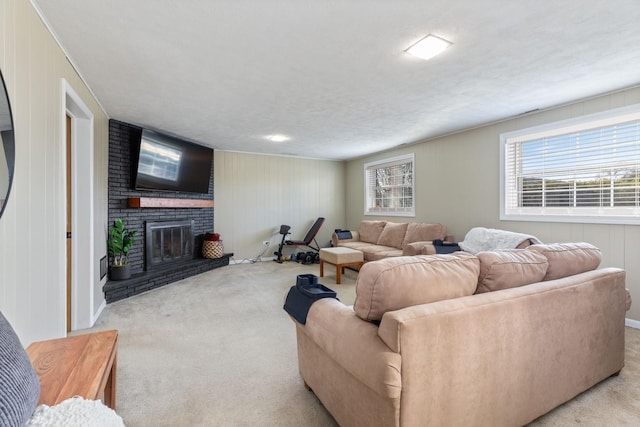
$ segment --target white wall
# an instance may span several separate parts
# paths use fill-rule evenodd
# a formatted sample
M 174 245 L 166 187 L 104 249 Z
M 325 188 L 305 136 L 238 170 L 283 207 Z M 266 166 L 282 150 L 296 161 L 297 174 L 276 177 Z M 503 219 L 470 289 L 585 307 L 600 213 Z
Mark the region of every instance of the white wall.
M 462 240 L 469 229 L 475 226 L 498 228 L 533 234 L 545 242 L 587 241 L 597 246 L 603 250 L 602 266 L 613 266 L 623 268 L 627 271 L 627 285 L 635 302 L 626 317 L 640 321 L 640 226 L 634 225 L 581 224 L 503 221 L 499 221 L 499 133 L 511 131 L 615 108 L 640 103 L 640 86 L 626 90 L 486 126 L 465 132 L 416 144 L 365 158 L 348 162 L 346 174 L 347 226 L 355 229 L 363 218 L 363 164 L 369 161 L 410 152 L 415 152 L 416 218 L 407 220 L 438 222 L 445 224 L 458 240 Z M 401 217 L 389 217 L 389 221 L 402 221 Z
M 94 114 L 94 182 L 95 266 L 106 251 L 105 238 L 107 203 L 107 165 L 108 123 L 107 118 L 74 70 L 28 0 L 0 0 L 0 65 L 6 82 L 12 108 L 15 128 L 16 158 L 13 186 L 4 214 L 0 219 L 0 309 L 13 325 L 25 346 L 33 341 L 64 336 L 66 332 L 65 174 L 64 114 L 62 84 L 63 77 Z M 95 277 L 82 285 L 101 291 L 99 269 L 95 268 Z
M 271 258 L 281 238 L 277 231 L 282 223 L 291 226 L 292 239 L 301 241 L 317 217 L 325 217 L 326 221 L 316 239 L 321 246 L 327 246 L 333 230 L 344 226 L 344 198 L 344 162 L 303 159 L 291 157 L 260 155 L 221 151 L 214 151 L 214 215 L 215 231 L 220 232 L 227 252 L 233 252 L 236 261 L 255 258 L 263 249 L 262 240 L 271 240 L 272 244 L 264 256 Z

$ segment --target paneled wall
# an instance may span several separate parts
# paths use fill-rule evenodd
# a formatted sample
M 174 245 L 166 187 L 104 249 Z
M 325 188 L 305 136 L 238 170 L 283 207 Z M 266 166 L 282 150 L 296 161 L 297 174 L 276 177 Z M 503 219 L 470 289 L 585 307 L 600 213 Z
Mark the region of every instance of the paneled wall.
M 532 234 L 546 242 L 586 241 L 594 244 L 603 250 L 603 260 L 601 266 L 613 266 L 623 268 L 627 271 L 627 285 L 635 302 L 626 317 L 640 322 L 640 225 L 619 225 L 500 221 L 499 216 L 500 185 L 499 134 L 506 132 L 634 104 L 640 103 L 640 87 L 630 89 L 489 125 L 465 132 L 416 144 L 373 156 L 348 162 L 346 174 L 347 226 L 356 227 L 363 218 L 363 164 L 369 161 L 410 152 L 415 152 L 416 221 L 440 222 L 446 225 L 451 233 L 460 241 L 473 226 L 497 228 Z M 401 217 L 387 218 L 392 221 L 400 221 Z
M 16 151 L 13 187 L 3 215 L 0 219 L 0 308 L 15 328 L 24 345 L 36 340 L 58 337 L 66 335 L 66 292 L 65 215 L 66 211 L 65 180 L 64 100 L 62 79 L 66 80 L 93 114 L 93 167 L 94 180 L 91 184 L 93 189 L 95 276 L 81 285 L 95 290 L 101 290 L 98 265 L 100 257 L 106 254 L 107 177 L 107 147 L 108 125 L 106 116 L 74 70 L 28 0 L 0 0 L 0 64 L 7 86 L 14 117 Z M 84 309 L 94 311 L 96 307 L 92 303 Z
M 225 243 L 225 251 L 233 252 L 236 263 L 248 259 L 253 259 L 263 252 L 262 241 L 271 240 L 270 248 L 264 252 L 265 257 L 272 258 L 281 236 L 277 233 L 281 224 L 291 225 L 292 239 L 301 240 L 317 217 L 325 217 L 326 221 L 319 233 L 317 240 L 321 246 L 327 246 L 334 228 L 343 228 L 345 222 L 344 211 L 345 201 L 344 178 L 344 163 L 340 162 L 220 151 L 216 150 L 214 162 L 215 204 L 215 230 L 220 233 Z

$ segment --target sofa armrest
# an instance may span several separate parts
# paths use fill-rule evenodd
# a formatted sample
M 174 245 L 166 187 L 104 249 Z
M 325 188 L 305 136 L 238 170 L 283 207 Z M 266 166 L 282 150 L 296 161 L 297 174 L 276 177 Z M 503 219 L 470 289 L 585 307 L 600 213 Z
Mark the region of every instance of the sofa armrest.
M 332 234 L 332 238 L 331 236 L 333 246 L 335 247 L 339 246 L 339 242 L 350 242 L 359 241 L 359 235 L 358 231 L 349 230 L 351 231 L 352 237 L 351 239 L 338 239 L 337 235 L 334 231 Z
M 326 298 L 314 303 L 308 313 L 306 325 L 296 324 L 299 332 L 306 335 L 343 368 L 360 381 L 381 395 L 393 398 L 399 398 L 401 390 L 401 356 L 390 349 L 383 342 L 378 335 L 378 327 L 374 324 L 358 318 L 352 308 L 346 306 L 336 299 Z
M 418 242 L 414 242 L 407 244 L 403 250 L 403 256 L 410 256 L 428 254 L 430 254 L 426 252 L 422 252 L 424 247 L 433 247 L 432 241 L 422 241 Z M 435 254 L 435 250 L 433 250 L 433 254 Z

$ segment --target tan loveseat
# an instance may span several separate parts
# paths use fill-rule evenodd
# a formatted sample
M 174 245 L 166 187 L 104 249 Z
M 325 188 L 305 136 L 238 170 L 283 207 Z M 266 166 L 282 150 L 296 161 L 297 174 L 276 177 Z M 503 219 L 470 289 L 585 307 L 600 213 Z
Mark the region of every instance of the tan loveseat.
M 370 261 L 393 257 L 422 254 L 425 245 L 430 245 L 434 239 L 445 240 L 447 233 L 447 229 L 445 225 L 434 223 L 400 223 L 381 221 L 362 221 L 358 230 L 351 230 L 352 239 L 339 239 L 335 231 L 332 236 L 332 244 L 336 247 L 345 247 L 358 250 L 363 252 L 364 261 Z
M 625 312 L 631 304 L 625 285 L 625 272 L 617 268 L 596 269 L 600 261 L 600 250 L 588 244 L 556 244 L 552 245 L 533 245 L 526 249 L 479 253 L 475 256 L 464 251 L 449 255 L 426 255 L 390 258 L 365 264 L 359 273 L 354 307 L 349 307 L 334 299 L 323 299 L 311 305 L 305 326 L 296 322 L 299 370 L 304 381 L 341 426 L 522 426 L 621 370 L 624 364 L 624 334 Z

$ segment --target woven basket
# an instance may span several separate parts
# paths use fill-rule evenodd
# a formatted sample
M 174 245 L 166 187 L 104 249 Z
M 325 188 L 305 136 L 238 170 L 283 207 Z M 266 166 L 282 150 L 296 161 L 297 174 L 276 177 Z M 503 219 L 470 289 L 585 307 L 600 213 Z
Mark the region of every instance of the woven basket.
M 222 241 L 210 241 L 204 240 L 202 247 L 202 254 L 203 258 L 216 259 L 222 257 L 224 253 L 224 247 Z

